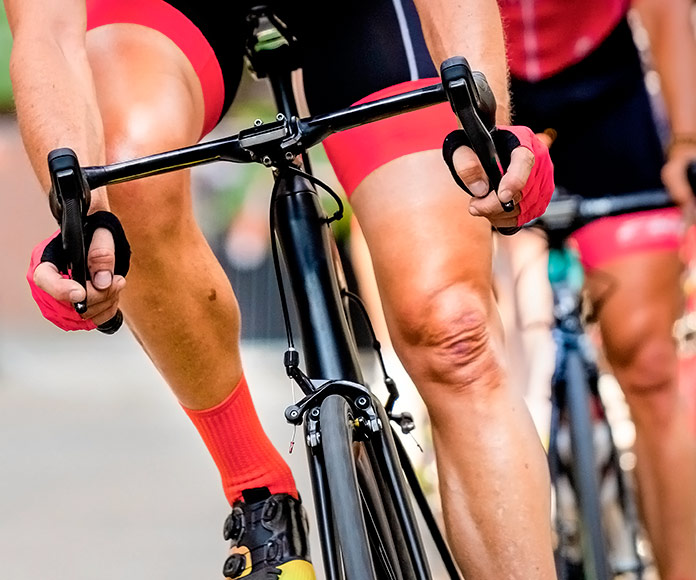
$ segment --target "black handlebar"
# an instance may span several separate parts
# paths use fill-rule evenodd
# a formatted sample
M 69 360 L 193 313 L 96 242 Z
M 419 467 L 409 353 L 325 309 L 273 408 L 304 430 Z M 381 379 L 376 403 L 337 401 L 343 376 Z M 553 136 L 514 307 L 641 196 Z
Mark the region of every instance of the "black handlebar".
M 669 193 L 663 189 L 647 190 L 624 195 L 610 195 L 597 198 L 586 198 L 557 187 L 544 214 L 528 223 L 525 227 L 540 227 L 549 232 L 571 232 L 599 218 L 641 211 L 671 207 L 675 205 Z
M 492 189 L 497 189 L 501 176 L 501 166 L 490 133 L 495 121 L 495 100 L 483 74 L 471 71 L 466 59 L 460 57 L 446 60 L 442 66 L 442 82 L 401 94 L 347 108 L 327 114 L 300 119 L 295 117 L 288 119 L 280 114 L 273 123 L 260 123 L 236 135 L 175 150 L 110 165 L 81 168 L 74 152 L 69 149 L 56 149 L 49 154 L 48 164 L 52 182 L 51 208 L 61 227 L 63 245 L 68 257 L 72 278 L 85 287 L 89 276 L 85 256 L 84 220 L 89 206 L 90 190 L 100 187 L 219 161 L 242 163 L 256 162 L 271 167 L 291 164 L 295 158 L 333 133 L 419 109 L 449 100 L 488 176 Z M 114 318 L 98 327 L 100 331 L 111 334 L 121 326 L 122 316 L 120 310 Z M 74 305 L 77 312 L 83 313 L 87 307 L 85 301 Z M 512 201 L 503 206 L 509 212 L 515 207 Z
M 560 243 L 573 232 L 599 218 L 643 211 L 673 207 L 677 206 L 666 189 L 657 189 L 647 190 L 626 194 L 609 195 L 596 198 L 583 197 L 579 194 L 570 192 L 558 186 L 553 195 L 550 203 L 543 215 L 528 223 L 524 227 L 540 227 L 548 234 L 552 245 L 554 241 Z M 687 168 L 687 178 L 696 196 L 696 162 L 691 162 Z

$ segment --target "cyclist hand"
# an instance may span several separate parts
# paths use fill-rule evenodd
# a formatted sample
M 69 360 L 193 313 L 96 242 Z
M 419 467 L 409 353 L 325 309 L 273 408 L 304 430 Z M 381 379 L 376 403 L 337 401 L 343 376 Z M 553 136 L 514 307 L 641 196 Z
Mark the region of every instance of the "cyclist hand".
M 126 285 L 125 276 L 129 268 L 130 248 L 118 221 L 111 213 L 107 227 L 96 227 L 91 231 L 89 217 L 85 228 L 89 277 L 86 290 L 77 282 L 70 280 L 59 231 L 39 245 L 33 250 L 27 277 L 32 294 L 44 317 L 63 330 L 91 330 L 111 319 L 117 312 L 120 293 Z M 84 300 L 86 296 L 88 310 L 80 316 L 74 309 L 73 303 Z M 98 219 L 90 223 L 101 223 Z
M 489 184 L 485 172 L 473 150 L 465 146 L 458 147 L 453 153 L 452 159 L 457 174 L 473 197 L 469 210 L 472 215 L 486 217 L 495 227 L 506 228 L 519 227 L 541 215 L 547 207 L 554 189 L 553 167 L 547 146 L 528 128 L 519 126 L 502 126 L 495 129 L 491 134 L 505 172 L 500 182 L 500 186 L 498 192 L 489 192 Z M 515 201 L 515 209 L 511 212 L 505 212 L 500 204 L 511 200 Z

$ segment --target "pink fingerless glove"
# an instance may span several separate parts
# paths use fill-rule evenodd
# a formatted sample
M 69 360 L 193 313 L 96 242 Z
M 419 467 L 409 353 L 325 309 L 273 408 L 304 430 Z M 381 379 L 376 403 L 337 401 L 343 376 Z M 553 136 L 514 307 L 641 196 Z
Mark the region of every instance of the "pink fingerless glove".
M 555 187 L 552 163 L 547 146 L 541 142 L 531 129 L 523 126 L 499 126 L 492 133 L 492 137 L 505 170 L 509 164 L 511 152 L 517 147 L 524 147 L 530 150 L 534 155 L 534 164 L 527 182 L 522 191 L 522 198 L 519 204 L 520 212 L 516 225 L 521 226 L 542 215 L 548 206 Z
M 548 147 L 541 142 L 530 128 L 522 126 L 498 126 L 490 133 L 502 166 L 503 171 L 507 170 L 510 162 L 512 151 L 519 147 L 524 147 L 530 150 L 534 155 L 535 161 L 527 181 L 522 190 L 522 198 L 520 202 L 516 228 L 498 228 L 500 232 L 509 235 L 518 231 L 520 227 L 543 214 L 549 203 L 554 190 L 553 166 L 549 153 Z M 443 156 L 456 183 L 468 193 L 472 194 L 458 175 L 453 163 L 453 153 L 459 146 L 467 146 L 471 147 L 471 143 L 465 131 L 458 129 L 450 133 L 445 139 L 443 146 Z
M 74 309 L 71 303 L 57 300 L 36 285 L 34 281 L 34 272 L 41 262 L 48 245 L 61 235 L 59 230 L 50 237 L 38 244 L 32 252 L 27 277 L 31 293 L 43 316 L 58 327 L 65 331 L 92 330 L 97 326 L 90 320 L 82 319 Z M 69 278 L 68 274 L 63 274 L 64 278 Z

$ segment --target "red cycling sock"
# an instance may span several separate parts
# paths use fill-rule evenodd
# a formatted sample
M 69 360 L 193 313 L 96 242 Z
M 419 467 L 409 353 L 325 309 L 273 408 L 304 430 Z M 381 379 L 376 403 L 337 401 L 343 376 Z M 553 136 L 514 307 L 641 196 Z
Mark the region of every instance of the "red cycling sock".
M 297 490 L 290 468 L 268 438 L 261 425 L 252 401 L 246 380 L 243 375 L 239 383 L 226 399 L 214 407 L 204 410 L 191 410 L 182 406 L 200 434 L 214 461 L 221 475 L 224 493 L 230 504 L 242 498 L 242 490 L 263 487 L 267 487 L 271 494 L 286 493 L 298 498 Z

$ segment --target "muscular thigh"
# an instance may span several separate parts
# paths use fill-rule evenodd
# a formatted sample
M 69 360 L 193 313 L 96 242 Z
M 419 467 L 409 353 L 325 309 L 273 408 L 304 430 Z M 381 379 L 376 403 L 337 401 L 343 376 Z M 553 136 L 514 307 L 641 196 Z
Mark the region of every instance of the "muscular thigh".
M 201 87 L 189 62 L 177 47 L 161 33 L 136 24 L 112 24 L 89 32 L 87 41 L 88 53 L 93 72 L 98 101 L 105 125 L 106 138 L 132 139 L 135 144 L 150 141 L 154 147 L 158 142 L 181 146 L 195 142 L 200 135 L 203 121 L 203 103 Z
M 492 237 L 489 223 L 484 219 L 471 217 L 468 212 L 468 196 L 454 184 L 438 150 L 430 150 L 397 158 L 371 172 L 354 191 L 351 202 L 370 250 L 390 331 L 394 332 L 398 323 L 409 319 L 411 314 L 423 315 L 428 303 L 437 293 L 464 282 L 485 304 L 491 300 L 491 265 Z
M 87 23 L 90 52 L 96 72 L 103 74 L 104 79 L 122 89 L 122 85 L 134 83 L 133 91 L 146 90 L 165 106 L 163 113 L 168 112 L 163 96 L 170 92 L 175 97 L 192 96 L 196 107 L 204 106 L 195 140 L 208 133 L 226 112 L 236 93 L 242 71 L 243 27 L 243 11 L 240 3 L 230 3 L 224 6 L 212 0 L 87 0 Z M 176 125 L 188 123 L 188 119 L 176 119 Z M 117 74 L 122 74 L 123 84 L 118 84 Z M 178 128 L 171 122 L 172 129 Z
M 205 117 L 201 86 L 188 60 L 174 43 L 159 32 L 137 24 L 120 23 L 102 26 L 88 32 L 87 44 L 104 130 L 107 162 L 111 163 L 195 144 L 200 137 Z M 150 244 L 152 235 L 165 236 L 186 221 L 191 221 L 189 172 L 177 172 L 109 187 L 109 198 L 112 210 L 117 214 L 126 228 L 132 245 Z

